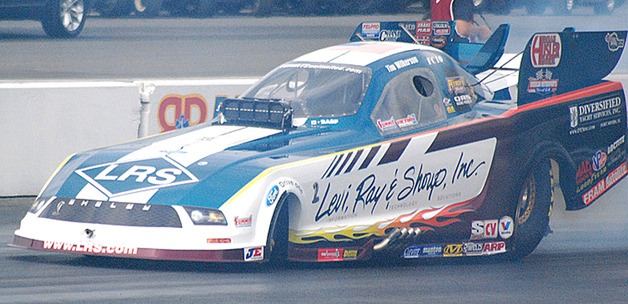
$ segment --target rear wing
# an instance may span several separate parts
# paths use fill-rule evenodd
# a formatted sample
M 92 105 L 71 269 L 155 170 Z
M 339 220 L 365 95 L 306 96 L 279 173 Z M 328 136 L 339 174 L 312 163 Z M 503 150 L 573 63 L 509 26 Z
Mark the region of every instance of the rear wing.
M 474 75 L 493 67 L 503 54 L 509 31 L 509 25 L 505 24 L 500 25 L 486 43 L 482 44 L 478 43 L 458 42 L 454 41 L 455 21 L 428 21 L 403 21 L 381 22 L 366 22 L 360 23 L 351 36 L 349 41 L 394 41 L 427 45 L 439 48 L 458 61 L 462 67 Z
M 624 47 L 627 31 L 583 32 L 577 32 L 572 28 L 567 28 L 563 31 L 558 33 L 537 33 L 529 40 L 523 53 L 519 74 L 517 104 L 522 105 L 556 95 L 580 89 L 600 83 L 612 72 L 621 57 Z

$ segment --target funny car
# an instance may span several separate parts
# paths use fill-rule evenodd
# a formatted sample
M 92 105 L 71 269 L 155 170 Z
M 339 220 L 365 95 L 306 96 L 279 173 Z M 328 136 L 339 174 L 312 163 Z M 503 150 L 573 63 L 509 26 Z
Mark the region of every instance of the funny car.
M 317 50 L 280 65 L 237 98 L 221 101 L 215 118 L 210 122 L 129 143 L 70 155 L 54 172 L 15 231 L 13 245 L 31 249 L 87 255 L 146 259 L 222 262 L 252 262 L 277 261 L 328 262 L 366 260 L 379 256 L 403 259 L 484 256 L 524 257 L 532 252 L 548 232 L 555 191 L 561 188 L 568 211 L 586 208 L 628 174 L 625 139 L 627 131 L 626 99 L 621 83 L 603 80 L 613 70 L 623 51 L 626 31 L 578 32 L 570 27 L 561 32 L 535 33 L 521 54 L 499 63 L 508 27 L 501 27 L 486 44 L 463 51 L 464 44 L 443 49 L 403 41 L 404 34 L 416 41 L 421 22 L 387 23 L 361 23 L 350 42 Z

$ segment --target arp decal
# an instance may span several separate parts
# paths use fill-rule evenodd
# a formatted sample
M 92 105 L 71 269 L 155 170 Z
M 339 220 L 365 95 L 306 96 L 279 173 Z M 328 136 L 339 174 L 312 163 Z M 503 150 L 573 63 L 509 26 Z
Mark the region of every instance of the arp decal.
M 488 255 L 507 252 L 506 251 L 506 247 L 505 242 L 501 241 L 502 242 L 492 242 L 486 243 L 484 244 L 482 254 L 484 255 Z
M 193 126 L 205 122 L 208 117 L 208 107 L 207 102 L 203 96 L 198 94 L 186 95 L 169 94 L 163 97 L 159 103 L 158 120 L 161 132 L 165 132 L 190 126 Z
M 198 182 L 198 178 L 184 167 L 168 157 L 149 159 L 135 161 L 103 164 L 80 169 L 74 171 L 89 183 L 102 192 L 110 198 L 118 196 L 137 192 L 181 185 Z
M 531 63 L 534 68 L 545 68 L 556 67 L 559 65 L 562 53 L 562 45 L 560 35 L 556 33 L 552 33 L 550 34 L 537 34 L 532 38 L 531 53 Z

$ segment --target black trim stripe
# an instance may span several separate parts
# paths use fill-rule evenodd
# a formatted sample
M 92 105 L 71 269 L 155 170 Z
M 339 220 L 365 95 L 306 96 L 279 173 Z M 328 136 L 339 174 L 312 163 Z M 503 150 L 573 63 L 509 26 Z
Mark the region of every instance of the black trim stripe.
M 331 169 L 336 163 L 339 156 L 337 155 L 336 155 L 326 170 L 321 177 L 321 179 L 323 179 L 327 176 L 329 176 L 330 172 L 334 172 Z
M 361 155 L 364 150 L 362 149 L 363 150 L 358 150 L 352 161 L 347 168 L 344 173 L 349 173 L 353 168 L 359 159 Z
M 381 165 L 393 162 L 396 162 L 401 156 L 407 147 L 411 139 L 406 139 L 404 140 L 391 143 L 381 160 L 379 161 L 378 165 Z
M 338 160 L 334 162 L 334 163 L 331 169 L 326 175 L 325 178 L 329 178 L 333 173 L 336 169 L 338 165 L 343 159 L 345 157 L 344 153 L 343 155 L 339 155 L 336 157 L 334 158 Z
M 347 154 L 342 164 L 336 172 L 335 176 L 338 176 L 341 172 L 345 166 L 346 165 L 353 154 L 353 152 L 351 152 Z
M 359 168 L 359 170 L 361 170 L 367 168 L 379 150 L 381 146 L 376 146 L 372 148 L 371 149 L 366 158 Z

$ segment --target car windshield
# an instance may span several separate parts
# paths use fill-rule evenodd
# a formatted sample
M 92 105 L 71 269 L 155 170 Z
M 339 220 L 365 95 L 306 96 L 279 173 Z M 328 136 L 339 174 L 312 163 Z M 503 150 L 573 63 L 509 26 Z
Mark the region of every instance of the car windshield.
M 245 92 L 241 97 L 245 98 L 276 99 L 289 101 L 294 111 L 293 116 L 297 118 L 324 117 L 338 117 L 352 115 L 356 113 L 362 101 L 371 77 L 371 70 L 364 67 L 319 63 L 287 63 L 275 69 L 254 86 Z

